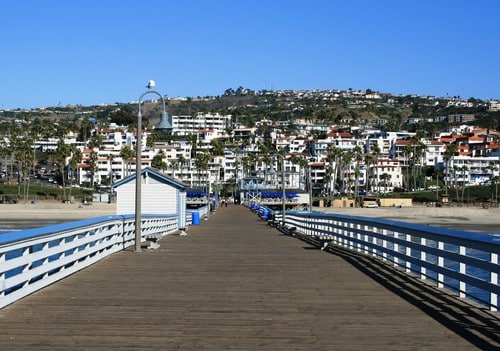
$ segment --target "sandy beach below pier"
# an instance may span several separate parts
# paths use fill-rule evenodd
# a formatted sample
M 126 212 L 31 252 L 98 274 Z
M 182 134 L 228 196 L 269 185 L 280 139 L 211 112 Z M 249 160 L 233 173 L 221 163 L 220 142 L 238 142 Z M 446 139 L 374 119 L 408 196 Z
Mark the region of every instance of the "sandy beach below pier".
M 383 218 L 406 222 L 442 226 L 467 230 L 482 230 L 495 233 L 500 233 L 500 208 L 491 208 L 487 209 L 476 207 L 428 207 L 416 205 L 415 206 L 399 208 L 395 207 L 363 208 L 324 208 L 314 207 L 313 210 L 350 215 Z M 93 203 L 86 205 L 79 203 L 67 204 L 55 201 L 40 201 L 35 203 L 0 204 L 0 224 L 17 222 L 21 228 L 23 221 L 34 223 L 57 222 L 63 222 L 108 215 L 116 214 L 116 203 Z
M 35 203 L 0 204 L 0 221 L 19 221 L 24 220 L 32 222 L 37 220 L 44 221 L 50 220 L 63 222 L 107 215 L 116 214 L 116 203 L 90 203 L 86 206 L 81 203 L 64 203 L 56 201 L 39 201 Z
M 500 232 L 500 208 L 464 207 L 430 207 L 415 205 L 417 206 L 399 208 L 395 207 L 361 208 L 318 208 L 318 210 L 329 213 L 336 213 L 350 215 L 382 218 L 413 223 L 443 226 L 454 228 L 474 229 L 475 227 L 492 229 L 496 232 Z

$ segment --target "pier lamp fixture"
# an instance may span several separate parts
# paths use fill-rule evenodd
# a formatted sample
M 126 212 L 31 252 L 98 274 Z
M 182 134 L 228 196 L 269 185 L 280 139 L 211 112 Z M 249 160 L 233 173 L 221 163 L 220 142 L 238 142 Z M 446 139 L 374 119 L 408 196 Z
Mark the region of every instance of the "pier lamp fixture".
M 166 106 L 164 97 L 161 94 L 154 90 L 155 86 L 155 82 L 151 79 L 146 87 L 149 89 L 140 96 L 138 102 L 137 128 L 136 143 L 136 175 L 135 198 L 135 252 L 141 252 L 141 246 L 142 233 L 141 224 L 141 216 L 142 212 L 141 205 L 142 161 L 142 114 L 141 107 L 143 96 L 150 94 L 155 94 L 162 100 L 162 111 L 160 116 L 161 118 L 160 122 L 155 128 L 166 134 L 172 131 L 172 123 L 166 111 Z

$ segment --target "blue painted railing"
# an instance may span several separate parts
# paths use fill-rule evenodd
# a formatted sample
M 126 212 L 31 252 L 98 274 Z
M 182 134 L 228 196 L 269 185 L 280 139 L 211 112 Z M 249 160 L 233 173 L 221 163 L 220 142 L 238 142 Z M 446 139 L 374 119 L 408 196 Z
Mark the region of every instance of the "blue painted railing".
M 133 245 L 135 241 L 135 215 L 111 215 L 9 233 L 0 235 L 0 308 L 74 273 L 90 265 L 111 254 Z M 142 242 L 151 237 L 158 238 L 179 230 L 178 216 L 174 215 L 143 215 L 141 227 L 142 231 Z M 186 221 L 191 220 L 189 215 Z
M 469 299 L 486 306 L 492 311 L 498 311 L 499 280 L 500 266 L 499 262 L 500 244 L 500 235 L 468 232 L 417 224 L 366 217 L 303 211 L 286 211 L 283 230 L 315 240 L 326 249 L 330 244 L 383 260 L 413 275 L 418 275 L 421 279 L 433 282 L 439 288 L 446 288 L 460 297 Z M 274 225 L 281 225 L 282 215 L 281 211 L 275 211 L 272 216 Z M 262 206 L 258 212 L 262 219 Z

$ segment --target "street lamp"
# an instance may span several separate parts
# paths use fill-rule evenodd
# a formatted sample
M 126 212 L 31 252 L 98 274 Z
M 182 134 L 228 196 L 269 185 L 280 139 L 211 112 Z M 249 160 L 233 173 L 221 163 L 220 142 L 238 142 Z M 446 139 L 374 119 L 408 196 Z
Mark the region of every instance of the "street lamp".
M 161 120 L 159 124 L 156 128 L 162 132 L 167 133 L 172 130 L 172 124 L 166 111 L 164 97 L 159 93 L 154 90 L 155 84 L 154 80 L 150 80 L 147 86 L 148 90 L 139 97 L 138 104 L 138 113 L 136 143 L 136 176 L 135 199 L 135 251 L 140 253 L 141 249 L 142 228 L 141 230 L 141 215 L 142 211 L 141 206 L 141 198 L 142 168 L 142 118 L 141 105 L 143 97 L 148 94 L 155 94 L 160 97 L 162 104 Z

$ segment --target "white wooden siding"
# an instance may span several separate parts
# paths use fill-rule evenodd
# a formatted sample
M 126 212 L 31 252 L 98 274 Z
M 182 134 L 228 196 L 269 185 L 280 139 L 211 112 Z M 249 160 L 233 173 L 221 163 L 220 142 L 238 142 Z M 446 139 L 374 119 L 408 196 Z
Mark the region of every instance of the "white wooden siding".
M 164 183 L 158 181 L 150 177 L 146 177 L 141 185 L 141 210 L 142 214 L 173 214 L 177 213 L 179 197 L 177 189 Z M 117 214 L 123 215 L 126 214 L 135 214 L 135 180 L 126 183 L 117 188 L 116 187 L 117 197 Z

